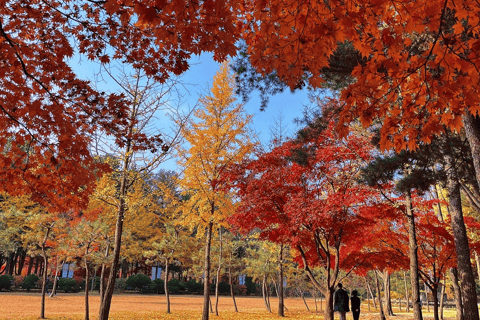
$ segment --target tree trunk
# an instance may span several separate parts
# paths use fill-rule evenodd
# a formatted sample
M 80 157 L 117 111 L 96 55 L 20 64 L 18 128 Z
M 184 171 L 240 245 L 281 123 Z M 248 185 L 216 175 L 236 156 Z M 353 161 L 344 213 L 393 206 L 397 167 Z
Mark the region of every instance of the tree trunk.
M 451 217 L 451 223 L 457 256 L 457 264 L 461 285 L 463 308 L 464 320 L 479 320 L 479 315 L 477 303 L 476 286 L 470 259 L 470 252 L 465 224 L 464 223 L 461 200 L 460 190 L 460 186 L 455 168 L 455 164 L 453 158 L 447 154 L 446 158 L 448 167 L 447 174 L 447 188 L 449 195 L 449 205 Z
M 41 297 L 41 308 L 40 317 L 41 319 L 45 319 L 45 300 L 47 288 L 48 276 L 46 269 L 43 273 L 43 279 Z M 45 269 L 48 265 L 48 258 L 45 253 L 44 257 L 44 261 Z
M 5 269 L 6 270 L 5 274 L 8 275 L 12 275 L 13 273 L 14 262 L 15 252 L 13 251 L 9 253 L 6 266 Z
M 327 320 L 334 320 L 333 300 L 334 294 L 334 286 L 329 286 L 327 289 L 325 297 L 325 310 L 324 319 Z
M 462 294 L 459 283 L 458 274 L 458 270 L 454 268 L 450 269 L 450 275 L 452 282 L 452 283 L 454 290 L 456 308 L 457 312 L 456 317 L 457 320 L 464 320 L 463 311 L 463 301 Z
M 58 276 L 60 261 L 57 256 L 56 263 L 55 272 L 53 285 L 52 290 L 49 296 L 50 298 L 56 295 L 57 286 L 58 282 Z
M 169 266 L 169 258 L 167 257 L 165 261 L 165 275 L 164 288 L 167 304 L 167 311 L 168 315 L 171 311 L 170 308 L 170 303 L 168 285 Z
M 21 252 L 17 270 L 16 275 L 21 275 L 23 269 L 25 264 L 26 256 L 26 250 L 19 249 Z
M 29 256 L 29 263 L 27 271 L 27 276 L 31 274 L 34 263 L 35 257 Z
M 418 248 L 416 236 L 415 218 L 412 206 L 410 192 L 407 192 L 406 197 L 407 222 L 408 224 L 409 247 L 410 269 L 410 273 L 412 293 L 412 301 L 414 313 L 414 320 L 421 320 L 423 319 L 421 307 L 420 294 L 420 290 L 418 268 L 418 253 L 417 255 Z
M 230 291 L 234 306 L 235 310 L 235 312 L 238 312 L 238 310 L 235 298 L 232 275 L 231 266 L 229 268 L 229 277 Z M 230 254 L 230 262 L 232 258 L 232 254 Z
M 377 309 L 377 306 L 376 301 L 371 288 L 365 276 L 365 281 L 368 291 L 369 292 L 371 297 L 373 301 L 374 308 Z
M 426 283 L 425 282 L 424 287 L 425 295 L 427 307 L 427 312 L 430 313 L 430 309 L 428 295 L 428 288 Z
M 386 269 L 384 272 L 384 290 L 385 294 L 386 306 L 387 315 L 390 316 L 394 316 L 392 305 L 391 296 L 391 288 L 390 275 L 388 271 Z
M 271 310 L 269 302 L 267 298 L 267 292 L 266 279 L 266 275 L 263 276 L 262 285 L 262 294 L 266 308 L 269 313 L 271 313 Z
M 278 294 L 277 292 L 278 300 L 278 316 L 283 317 L 285 316 L 284 311 L 284 298 L 283 277 L 283 244 L 280 244 L 279 259 L 278 258 L 279 263 L 278 282 Z
M 213 222 L 209 222 L 207 227 L 206 234 L 205 252 L 204 263 L 205 263 L 204 268 L 204 302 L 202 316 L 202 320 L 209 320 L 209 314 L 210 292 L 210 270 L 211 266 L 210 257 L 211 245 L 211 241 L 213 226 Z M 212 203 L 212 217 L 213 215 L 215 206 Z
M 380 287 L 378 279 L 377 271 L 376 270 L 374 271 L 375 277 L 375 281 L 377 293 L 378 301 L 380 312 L 380 319 L 382 320 L 386 320 L 385 314 L 384 313 Z
M 463 116 L 463 122 L 467 139 L 469 143 L 470 148 L 472 155 L 476 178 L 479 187 L 480 189 L 480 118 L 471 114 L 468 110 Z
M 443 316 L 444 300 L 446 285 L 446 275 L 444 275 L 443 283 L 441 292 L 440 305 L 440 319 L 444 320 L 443 319 Z
M 407 281 L 406 271 L 403 271 L 404 277 L 405 296 L 406 300 L 406 312 L 409 313 L 410 311 L 409 301 L 409 297 Z
M 43 281 L 42 288 L 41 307 L 40 318 L 45 320 L 45 298 L 47 289 L 48 275 L 47 269 L 48 267 L 48 257 L 46 253 L 46 243 L 48 239 L 51 229 L 51 227 L 47 227 L 45 235 L 42 243 L 41 244 L 42 255 L 44 260 L 44 264 Z
M 106 274 L 106 263 L 104 262 L 102 264 L 100 278 L 100 289 L 99 287 L 100 292 L 99 293 L 101 302 L 104 298 L 106 286 L 105 277 L 106 277 L 105 272 Z M 108 257 L 110 248 L 110 242 L 107 237 L 107 245 L 105 251 L 104 257 L 105 261 Z
M 38 256 L 35 256 L 35 262 L 34 275 L 35 273 L 38 277 L 39 273 L 39 267 L 40 259 L 39 261 Z
M 86 257 L 88 250 L 87 248 L 87 252 L 85 254 L 84 261 L 86 273 L 85 280 L 85 320 L 89 320 L 89 276 L 90 272 L 88 266 L 87 257 Z
M 439 320 L 438 303 L 438 284 L 436 283 L 434 283 L 432 289 L 433 300 L 434 316 L 434 320 Z M 428 299 L 427 300 L 428 302 Z
M 303 301 L 305 305 L 308 312 L 310 312 L 310 310 L 307 303 L 305 299 L 303 290 L 300 289 L 300 293 Z
M 219 230 L 220 250 L 219 255 L 219 259 L 217 271 L 216 276 L 215 295 L 215 312 L 216 316 L 219 316 L 218 312 L 219 294 L 219 289 L 220 275 L 222 263 L 222 249 L 223 251 L 222 242 L 222 236 L 221 227 Z

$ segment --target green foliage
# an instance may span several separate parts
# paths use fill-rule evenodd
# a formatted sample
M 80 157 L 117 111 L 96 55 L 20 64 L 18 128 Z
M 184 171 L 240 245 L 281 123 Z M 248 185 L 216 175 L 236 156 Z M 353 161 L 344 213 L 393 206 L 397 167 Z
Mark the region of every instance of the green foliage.
M 253 296 L 256 292 L 256 286 L 254 282 L 252 277 L 245 277 L 245 284 L 247 288 L 247 290 L 246 294 L 248 295 L 253 294 Z
M 219 294 L 229 294 L 230 292 L 230 287 L 229 283 L 225 282 L 219 282 L 218 287 L 219 285 L 218 291 L 219 289 Z M 215 292 L 216 285 L 215 283 L 211 283 L 210 286 L 210 290 L 211 292 Z
M 176 279 L 171 279 L 167 284 L 169 292 L 173 294 L 177 294 L 181 291 L 184 291 L 185 289 L 185 283 Z
M 3 275 L 1 276 L 0 277 L 0 290 L 4 289 L 6 290 L 10 290 L 12 285 L 13 280 L 14 280 L 13 276 L 9 275 Z
M 203 290 L 203 284 L 199 282 L 197 282 L 193 279 L 191 280 L 190 280 L 185 283 L 185 286 L 188 292 L 191 293 L 202 294 Z
M 147 285 L 151 284 L 151 279 L 147 276 L 143 274 L 134 274 L 128 278 L 126 282 L 126 286 L 131 288 L 140 289 Z
M 34 288 L 36 284 L 36 283 L 39 279 L 39 277 L 35 274 L 30 274 L 24 279 L 21 285 L 23 289 L 26 289 L 28 293 L 32 288 Z
M 60 278 L 58 281 L 58 289 L 64 292 L 78 292 L 80 289 L 80 287 L 76 280 L 75 280 L 71 278 Z
M 165 293 L 164 286 L 164 281 L 161 279 L 156 279 L 152 282 L 154 286 L 154 288 L 156 293 L 160 294 L 164 294 Z
M 127 280 L 123 278 L 116 278 L 115 285 L 115 287 L 118 291 L 123 292 L 126 288 L 126 282 Z

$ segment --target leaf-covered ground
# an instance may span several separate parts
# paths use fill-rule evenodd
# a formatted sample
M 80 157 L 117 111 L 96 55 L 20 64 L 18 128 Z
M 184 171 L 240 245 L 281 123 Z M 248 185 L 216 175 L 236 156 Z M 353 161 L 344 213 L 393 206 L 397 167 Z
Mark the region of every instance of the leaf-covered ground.
M 136 295 L 125 294 L 121 295 L 115 295 L 112 301 L 111 315 L 110 319 L 115 320 L 178 320 L 201 319 L 202 296 L 172 296 L 171 301 L 172 314 L 166 314 L 166 304 L 165 297 L 161 295 Z M 219 306 L 219 316 L 211 315 L 211 320 L 256 320 L 281 319 L 276 314 L 278 300 L 271 298 L 271 304 L 273 309 L 271 314 L 266 312 L 263 299 L 258 297 L 238 297 L 236 300 L 240 313 L 234 313 L 231 297 L 220 297 Z M 40 312 L 40 294 L 14 293 L 0 293 L 0 319 L 31 320 L 38 319 Z M 84 319 L 85 306 L 83 294 L 61 294 L 52 298 L 46 298 L 46 317 L 51 320 L 79 320 Z M 303 300 L 288 298 L 285 303 L 288 309 L 286 319 L 323 319 L 320 302 L 317 306 L 318 313 L 315 313 L 315 302 L 311 299 L 307 299 L 311 312 L 307 312 Z M 99 303 L 99 296 L 94 294 L 90 299 L 90 315 L 92 320 L 97 318 Z M 363 304 L 363 309 L 360 319 L 365 320 L 379 319 L 378 313 L 371 307 L 370 313 L 367 306 Z M 391 320 L 408 320 L 413 319 L 412 314 L 398 313 L 396 317 L 387 317 Z M 454 312 L 450 310 L 445 313 L 448 319 L 454 319 Z M 433 314 L 425 311 L 424 318 L 433 318 Z M 351 313 L 347 313 L 347 320 L 352 320 Z

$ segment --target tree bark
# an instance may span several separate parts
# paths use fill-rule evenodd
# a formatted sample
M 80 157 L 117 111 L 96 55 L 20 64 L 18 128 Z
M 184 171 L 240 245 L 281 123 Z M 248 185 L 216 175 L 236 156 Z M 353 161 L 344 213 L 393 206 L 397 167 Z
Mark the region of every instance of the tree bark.
M 58 282 L 58 276 L 60 261 L 57 256 L 56 263 L 55 272 L 53 285 L 52 290 L 49 296 L 50 298 L 56 295 L 57 286 Z M 61 265 L 63 265 L 62 263 Z
M 375 309 L 377 309 L 377 306 L 374 295 L 373 294 L 372 290 L 365 276 L 365 282 L 368 290 L 372 299 L 373 303 Z
M 446 275 L 444 275 L 443 283 L 441 292 L 440 305 L 439 307 L 440 311 L 440 319 L 444 320 L 443 319 L 443 316 L 444 300 L 446 285 Z
M 51 227 L 47 227 L 45 235 L 42 243 L 41 244 L 42 255 L 44 260 L 44 264 L 43 281 L 42 288 L 41 307 L 40 318 L 45 320 L 45 299 L 47 287 L 48 275 L 48 257 L 46 251 L 46 243 L 48 239 L 51 229 Z
M 380 287 L 378 279 L 377 271 L 376 270 L 374 271 L 375 275 L 375 281 L 377 293 L 378 301 L 380 312 L 380 320 L 386 320 L 385 314 L 384 313 Z
M 234 291 L 233 284 L 232 273 L 231 269 L 232 269 L 230 265 L 229 270 L 229 277 L 230 291 L 234 306 L 235 310 L 235 312 L 238 312 L 237 304 L 236 303 Z M 230 262 L 232 258 L 232 254 L 230 254 Z
M 213 222 L 209 222 L 207 226 L 206 235 L 205 251 L 204 264 L 205 262 L 204 269 L 204 300 L 202 316 L 202 320 L 209 320 L 209 314 L 210 292 L 210 270 L 211 266 L 210 257 L 211 245 L 211 241 L 213 226 Z M 214 212 L 214 205 L 212 202 L 212 217 Z
M 285 316 L 284 309 L 284 298 L 283 277 L 283 244 L 280 244 L 279 257 L 278 262 L 279 260 L 278 285 L 278 294 L 277 292 L 278 298 L 278 316 L 283 317 Z
M 21 251 L 20 255 L 20 259 L 19 261 L 17 270 L 16 275 L 21 275 L 23 269 L 25 264 L 26 256 L 26 250 L 24 250 L 20 248 L 19 251 Z
M 385 298 L 387 315 L 390 316 L 394 316 L 392 305 L 391 296 L 391 288 L 390 275 L 387 269 L 384 272 L 384 286 Z
M 262 285 L 262 293 L 265 305 L 268 312 L 271 313 L 271 310 L 269 301 L 267 296 L 268 294 L 268 290 L 266 282 L 266 275 L 263 276 Z
M 170 303 L 168 285 L 169 266 L 169 259 L 168 256 L 165 260 L 165 275 L 164 288 L 167 304 L 167 311 L 168 315 L 171 311 L 170 308 Z
M 463 116 L 463 122 L 467 139 L 469 143 L 470 148 L 472 155 L 476 178 L 479 189 L 480 187 L 480 118 L 471 114 L 468 110 Z
M 476 286 L 470 259 L 470 252 L 466 228 L 464 223 L 461 200 L 460 187 L 453 158 L 449 155 L 445 156 L 447 164 L 447 189 L 449 196 L 449 204 L 451 219 L 451 224 L 454 238 L 457 257 L 457 264 L 461 286 L 464 320 L 479 320 L 479 315 L 477 303 Z
M 458 270 L 454 268 L 450 269 L 450 275 L 452 282 L 452 283 L 454 290 L 456 308 L 457 312 L 456 316 L 456 320 L 464 320 L 463 314 L 463 310 L 462 293 L 459 284 L 458 274 Z
M 215 296 L 215 312 L 216 316 L 219 316 L 218 312 L 219 294 L 219 289 L 220 275 L 222 263 L 222 252 L 223 248 L 222 243 L 222 234 L 221 229 L 220 227 L 219 232 L 220 247 L 219 258 L 218 266 L 216 276 Z
M 409 249 L 410 267 L 410 271 L 412 294 L 412 301 L 414 313 L 414 320 L 421 320 L 423 319 L 421 307 L 420 294 L 420 290 L 418 268 L 418 253 L 417 255 L 418 248 L 416 236 L 415 218 L 412 206 L 410 192 L 407 192 L 406 197 L 407 223 L 408 223 Z
M 85 320 L 89 320 L 89 276 L 90 272 L 88 267 L 88 263 L 86 255 L 87 255 L 88 249 L 87 249 L 85 253 L 84 260 L 85 268 L 86 272 L 85 281 Z
M 29 263 L 27 271 L 27 276 L 31 274 L 34 263 L 35 257 L 29 256 Z

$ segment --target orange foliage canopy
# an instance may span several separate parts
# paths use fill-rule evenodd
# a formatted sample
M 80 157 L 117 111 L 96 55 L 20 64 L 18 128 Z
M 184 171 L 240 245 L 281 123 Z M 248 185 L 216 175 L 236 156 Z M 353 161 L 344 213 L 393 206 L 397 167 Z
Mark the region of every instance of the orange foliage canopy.
M 338 128 L 345 135 L 348 129 L 346 124 L 358 116 L 364 125 L 368 125 L 376 118 L 384 119 L 381 145 L 385 148 L 414 149 L 419 141 L 429 141 L 435 133 L 443 132 L 443 124 L 452 129 L 459 129 L 462 125 L 461 116 L 467 109 L 474 114 L 480 110 L 479 77 L 480 57 L 479 53 L 480 7 L 476 1 L 427 0 L 375 1 L 354 0 L 338 1 L 274 0 L 270 1 L 246 0 L 245 5 L 245 18 L 242 31 L 247 44 L 252 64 L 264 75 L 274 72 L 293 89 L 307 76 L 310 86 L 319 87 L 322 83 L 322 69 L 327 66 L 330 57 L 340 42 L 350 42 L 366 59 L 365 64 L 356 66 L 352 74 L 357 80 L 342 92 L 342 99 L 345 105 Z

